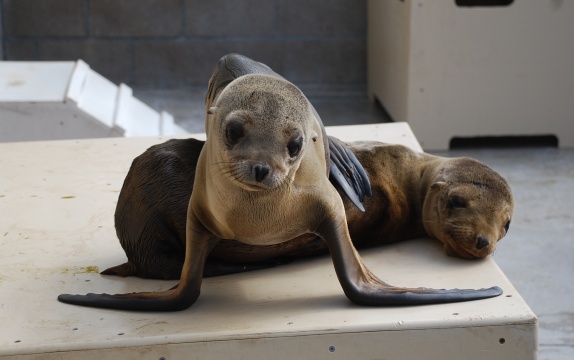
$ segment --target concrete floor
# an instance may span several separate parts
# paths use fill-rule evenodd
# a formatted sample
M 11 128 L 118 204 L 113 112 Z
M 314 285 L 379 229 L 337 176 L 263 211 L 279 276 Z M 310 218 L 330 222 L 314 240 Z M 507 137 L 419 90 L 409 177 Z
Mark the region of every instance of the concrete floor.
M 469 156 L 484 162 L 505 177 L 511 186 L 515 197 L 515 212 L 509 233 L 500 243 L 493 257 L 538 317 L 539 321 L 539 360 L 559 360 L 574 359 L 574 283 L 571 278 L 574 274 L 574 219 L 572 213 L 574 198 L 574 149 L 538 148 L 516 148 L 514 149 L 481 149 L 436 153 L 442 156 Z
M 515 196 L 515 211 L 509 233 L 500 243 L 494 255 L 495 260 L 539 318 L 539 360 L 574 360 L 574 282 L 570 277 L 574 275 L 574 219 L 571 211 L 574 201 L 574 149 L 561 149 L 542 147 L 501 148 L 484 148 L 457 150 L 434 154 L 447 157 L 468 156 L 478 159 L 500 173 L 510 184 Z M 134 90 L 136 96 L 157 110 L 165 110 L 171 113 L 180 125 L 192 132 L 204 132 L 203 90 Z M 370 102 L 367 97 L 356 95 L 351 96 L 309 97 L 326 125 L 335 125 L 385 122 L 389 119 L 380 107 Z

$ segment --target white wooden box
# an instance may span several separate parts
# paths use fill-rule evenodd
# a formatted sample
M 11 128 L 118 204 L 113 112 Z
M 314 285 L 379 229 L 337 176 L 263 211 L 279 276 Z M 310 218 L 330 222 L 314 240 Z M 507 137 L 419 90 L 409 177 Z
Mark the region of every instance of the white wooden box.
M 479 262 L 446 257 L 438 241 L 419 239 L 361 252 L 365 262 L 378 276 L 392 284 L 410 286 L 479 288 L 497 285 L 503 289 L 504 295 L 492 299 L 454 304 L 402 307 L 363 307 L 352 304 L 344 295 L 328 256 L 304 260 L 272 269 L 203 280 L 201 297 L 190 309 L 175 313 L 143 313 L 85 308 L 60 303 L 55 299 L 59 293 L 107 292 L 111 293 L 168 289 L 176 282 L 99 276 L 98 271 L 125 261 L 125 256 L 115 235 L 113 213 L 121 185 L 133 158 L 152 145 L 167 140 L 163 138 L 110 138 L 40 142 L 0 143 L 0 320 L 0 359 L 97 359 L 356 359 L 505 359 L 535 359 L 537 350 L 537 318 L 491 258 Z M 403 144 L 421 150 L 407 124 L 391 124 L 328 128 L 327 132 L 345 139 L 375 139 Z
M 405 121 L 410 124 L 424 149 L 446 150 L 452 137 L 535 135 L 556 135 L 560 146 L 574 147 L 574 2 L 558 0 L 516 0 L 508 6 L 479 7 L 458 7 L 453 0 L 368 0 L 368 79 L 370 96 L 377 98 L 395 121 Z
M 0 141 L 20 141 L 89 138 L 127 136 L 125 137 L 186 134 L 186 132 L 174 123 L 173 118 L 169 113 L 156 111 L 133 96 L 131 88 L 124 84 L 117 86 L 93 70 L 82 59 L 75 62 L 34 62 L 0 61 Z

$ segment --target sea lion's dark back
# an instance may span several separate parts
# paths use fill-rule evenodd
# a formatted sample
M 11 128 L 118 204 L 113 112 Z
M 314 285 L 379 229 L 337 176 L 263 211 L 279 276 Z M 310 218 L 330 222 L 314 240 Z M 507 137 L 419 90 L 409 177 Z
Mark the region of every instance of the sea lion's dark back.
M 185 251 L 185 240 L 186 210 L 193 187 L 196 165 L 204 142 L 194 139 L 174 139 L 153 146 L 134 159 L 126 177 L 119 195 L 114 217 L 117 236 L 129 260 L 130 266 L 120 266 L 106 270 L 104 274 L 166 279 L 178 278 L 181 272 Z

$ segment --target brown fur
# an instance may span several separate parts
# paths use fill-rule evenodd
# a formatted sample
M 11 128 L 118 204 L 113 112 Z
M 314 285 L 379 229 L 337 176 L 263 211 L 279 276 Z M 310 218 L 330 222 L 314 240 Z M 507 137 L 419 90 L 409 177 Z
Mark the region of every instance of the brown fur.
M 365 213 L 359 211 L 347 198 L 343 198 L 351 238 L 356 247 L 371 246 L 428 235 L 443 242 L 447 254 L 466 258 L 481 258 L 493 253 L 497 243 L 506 233 L 504 226 L 511 220 L 513 207 L 512 193 L 505 180 L 485 165 L 471 158 L 447 158 L 417 153 L 403 146 L 371 142 L 356 142 L 347 144 L 362 163 L 370 178 L 374 196 L 365 199 Z M 152 147 L 135 159 L 124 183 L 116 210 L 116 227 L 120 241 L 130 261 L 118 268 L 109 269 L 104 273 L 126 276 L 132 275 L 155 278 L 179 278 L 184 257 L 185 237 L 184 229 L 188 199 L 191 193 L 195 166 L 203 143 L 193 139 L 173 140 Z M 208 260 L 206 275 L 217 275 L 223 261 L 241 265 L 278 259 L 327 253 L 327 245 L 311 233 L 286 242 L 265 246 L 253 246 L 234 241 L 221 240 L 215 247 Z M 448 196 L 455 194 L 467 201 L 465 209 L 449 209 Z M 489 239 L 489 244 L 481 249 L 477 248 L 478 236 Z M 159 185 L 163 191 L 156 191 Z
M 328 179 L 328 147 L 321 122 L 305 97 L 294 85 L 279 77 L 267 74 L 248 74 L 236 78 L 219 93 L 213 107 L 208 105 L 207 140 L 199 155 L 186 219 L 185 258 L 178 287 L 166 291 L 120 294 L 92 294 L 80 295 L 62 294 L 57 298 L 62 302 L 85 306 L 144 311 L 173 311 L 186 309 L 196 301 L 199 295 L 207 257 L 216 244 L 225 238 L 248 245 L 273 246 L 309 233 L 321 238 L 329 248 L 336 274 L 346 296 L 356 304 L 376 306 L 439 303 L 482 299 L 501 295 L 502 290 L 497 287 L 475 290 L 439 290 L 424 288 L 402 288 L 389 285 L 377 278 L 363 263 L 352 243 L 348 229 L 343 201 Z M 154 224 L 152 220 L 135 232 L 139 232 Z M 221 70 L 217 67 L 212 78 Z
M 341 193 L 345 207 L 349 231 L 356 247 L 371 246 L 425 236 L 429 236 L 441 241 L 448 255 L 471 259 L 482 258 L 493 253 L 499 240 L 506 235 L 506 226 L 511 221 L 514 203 L 512 192 L 506 181 L 489 167 L 472 158 L 445 158 L 417 152 L 403 146 L 364 141 L 347 144 L 361 162 L 370 178 L 373 194 L 364 201 L 365 213 L 360 211 Z M 274 247 L 255 249 L 236 243 L 220 242 L 212 253 L 212 257 L 223 260 L 244 262 L 269 260 L 275 257 L 303 256 L 317 254 L 328 251 L 322 242 L 308 237 L 302 237 Z M 447 200 L 456 194 L 465 204 L 466 208 L 450 208 Z M 478 249 L 479 237 L 487 240 L 488 244 Z
M 447 253 L 465 258 L 481 258 L 493 253 L 497 243 L 506 233 L 505 226 L 511 222 L 514 204 L 511 190 L 506 181 L 489 167 L 476 160 L 468 158 L 447 158 L 418 153 L 399 145 L 386 145 L 373 142 L 360 142 L 349 145 L 370 175 L 374 196 L 365 200 L 366 213 L 359 212 L 346 202 L 345 206 L 351 235 L 356 246 L 370 245 L 374 243 L 388 242 L 428 235 L 443 242 Z M 455 198 L 459 203 L 454 205 L 448 201 Z M 478 248 L 479 238 L 483 240 Z

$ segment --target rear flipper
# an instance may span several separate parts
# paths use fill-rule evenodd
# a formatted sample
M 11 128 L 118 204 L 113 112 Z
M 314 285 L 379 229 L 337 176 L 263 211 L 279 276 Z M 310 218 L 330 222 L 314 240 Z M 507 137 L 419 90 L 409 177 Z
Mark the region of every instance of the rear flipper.
M 143 265 L 137 266 L 130 261 L 123 264 L 111 267 L 101 272 L 101 275 L 108 275 L 125 277 L 133 276 L 150 279 L 171 280 L 176 280 L 180 279 L 183 263 L 182 256 L 172 257 L 148 255 L 150 261 L 149 261 Z
M 105 270 L 100 273 L 102 275 L 110 275 L 124 277 L 134 276 L 138 276 L 137 268 L 130 262 L 126 262 L 126 263 L 112 267 L 109 268 Z
M 330 178 L 331 182 L 337 183 L 357 208 L 364 212 L 365 210 L 362 204 L 364 200 L 365 196 L 372 196 L 370 181 L 364 169 L 352 151 L 342 142 L 338 139 L 330 136 L 328 138 L 329 146 Z

